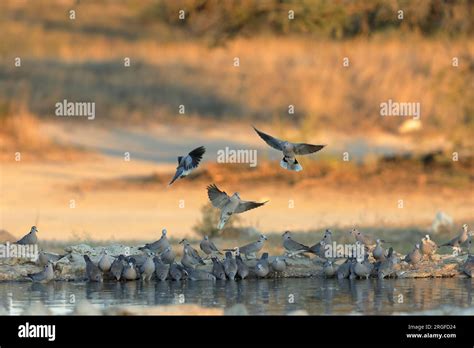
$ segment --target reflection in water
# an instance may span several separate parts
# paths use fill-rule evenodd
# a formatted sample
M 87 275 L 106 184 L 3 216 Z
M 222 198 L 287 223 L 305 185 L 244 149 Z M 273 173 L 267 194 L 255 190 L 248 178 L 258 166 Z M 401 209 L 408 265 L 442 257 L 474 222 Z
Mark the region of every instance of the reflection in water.
M 46 284 L 22 282 L 10 282 L 0 283 L 0 305 L 9 313 L 15 315 L 20 314 L 33 304 L 41 302 L 55 314 L 66 314 L 73 311 L 75 303 L 84 298 L 103 308 L 118 305 L 149 306 L 185 303 L 192 303 L 207 307 L 228 308 L 236 304 L 244 304 L 250 314 L 284 314 L 291 311 L 304 309 L 311 314 L 388 314 L 400 312 L 410 312 L 435 309 L 443 305 L 450 305 L 458 307 L 473 307 L 472 293 L 473 289 L 472 279 L 444 279 L 371 279 L 367 280 L 305 279 L 266 279 L 238 281 L 158 282 L 93 283 L 75 282 L 53 282 Z

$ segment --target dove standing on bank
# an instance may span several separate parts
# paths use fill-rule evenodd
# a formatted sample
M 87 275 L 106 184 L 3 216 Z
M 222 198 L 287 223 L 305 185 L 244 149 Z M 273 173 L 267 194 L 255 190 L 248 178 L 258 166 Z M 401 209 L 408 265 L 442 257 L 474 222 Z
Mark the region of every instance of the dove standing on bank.
M 350 270 L 352 262 L 352 261 L 353 260 L 348 258 L 344 263 L 339 266 L 336 272 L 338 280 L 339 279 L 343 279 L 348 278 L 350 274 Z
M 29 274 L 26 276 L 29 278 L 34 282 L 48 282 L 54 279 L 54 274 L 53 263 L 50 261 L 45 265 L 43 270 L 37 273 Z
M 372 238 L 364 234 L 356 229 L 352 229 L 350 232 L 350 233 L 355 239 L 363 244 L 367 247 L 372 246 L 376 244 Z
M 38 231 L 36 226 L 32 226 L 29 233 L 24 236 L 14 244 L 26 245 L 37 244 L 38 240 L 37 235 Z
M 431 260 L 438 247 L 436 243 L 429 238 L 431 237 L 427 234 L 422 238 L 421 245 L 420 249 L 423 256 L 429 256 L 427 257 Z
M 169 265 L 173 263 L 176 257 L 176 256 L 173 250 L 172 249 L 171 245 L 167 247 L 166 247 L 164 251 L 159 255 L 162 262 Z
M 102 272 L 97 265 L 94 264 L 88 255 L 83 255 L 84 259 L 86 263 L 86 274 L 89 281 L 96 282 L 102 282 L 103 280 L 103 276 Z
M 168 277 L 169 272 L 170 268 L 170 264 L 167 264 L 163 262 L 159 256 L 155 256 L 154 258 L 155 268 L 155 275 L 157 279 L 161 281 L 165 281 Z
M 330 254 L 332 250 L 327 247 L 328 244 L 323 240 L 321 240 L 321 241 L 317 243 L 309 248 L 309 252 L 310 252 L 323 259 L 327 259 L 331 257 L 327 254 Z
M 309 252 L 310 248 L 309 247 L 298 242 L 292 239 L 290 231 L 286 231 L 282 236 L 283 236 L 283 246 L 285 249 L 288 255 L 291 257 L 303 252 Z
M 392 247 L 390 247 L 386 256 L 384 260 L 380 262 L 378 266 L 377 273 L 379 279 L 383 279 L 388 276 L 392 275 L 394 272 L 394 266 L 397 262 L 397 261 L 393 254 L 394 251 Z
M 241 279 L 244 279 L 248 276 L 249 272 L 249 268 L 242 259 L 240 254 L 240 250 L 238 247 L 236 250 L 236 257 L 235 255 L 237 265 L 238 267 L 238 274 Z
M 333 261 L 329 260 L 327 260 L 323 265 L 323 272 L 326 278 L 330 278 L 334 276 L 336 272 L 336 270 L 334 267 Z
M 354 266 L 354 273 L 361 278 L 364 277 L 368 279 L 374 267 L 368 260 L 368 255 L 366 255 L 363 261 L 357 260 L 357 261 Z
M 226 192 L 219 190 L 215 184 L 212 184 L 207 187 L 208 196 L 213 206 L 221 210 L 220 219 L 217 227 L 220 231 L 229 219 L 233 214 L 238 214 L 262 206 L 269 201 L 262 202 L 262 203 L 250 201 L 242 201 L 238 192 L 234 193 L 232 196 L 228 196 Z
M 372 252 L 374 259 L 378 261 L 384 261 L 385 259 L 385 251 L 383 247 L 382 246 L 382 241 L 379 239 L 377 239 L 376 242 L 376 246 Z
M 215 254 L 222 254 L 212 241 L 211 240 L 210 241 L 208 236 L 204 236 L 204 238 L 200 243 L 200 249 L 209 257 L 214 255 Z
M 408 254 L 407 254 L 403 260 L 404 261 L 414 266 L 419 263 L 422 259 L 422 255 L 420 251 L 420 244 L 416 244 L 414 249 Z
M 193 281 L 208 280 L 216 281 L 216 277 L 212 274 L 208 272 L 203 270 L 199 270 L 192 268 L 186 267 L 185 265 L 185 269 L 187 273 L 189 279 Z
M 448 246 L 452 246 L 453 250 L 459 253 L 461 252 L 461 245 L 467 240 L 469 235 L 468 232 L 468 226 L 467 224 L 463 224 L 461 233 L 457 236 L 448 242 L 441 245 L 438 247 Z
M 40 251 L 39 255 L 38 256 L 37 263 L 42 266 L 44 266 L 48 264 L 48 262 L 52 262 L 55 263 L 67 255 L 61 255 Z
M 161 238 L 153 243 L 145 244 L 146 245 L 137 249 L 141 250 L 145 250 L 146 249 L 159 253 L 163 252 L 170 244 L 167 238 L 167 230 L 163 228 Z
M 241 247 L 238 248 L 240 254 L 244 254 L 247 260 L 248 258 L 249 260 L 249 256 L 252 256 L 252 258 L 256 258 L 256 253 L 257 253 L 262 249 L 267 238 L 266 236 L 262 234 L 256 242 L 250 243 Z
M 123 255 L 119 255 L 113 262 L 110 268 L 110 271 L 117 281 L 118 281 L 122 278 L 121 277 L 125 263 L 125 256 Z
M 226 280 L 226 273 L 224 267 L 224 266 L 220 260 L 217 257 L 213 256 L 211 258 L 213 264 L 212 273 L 217 279 L 222 280 Z
M 227 251 L 225 254 L 225 258 L 223 263 L 224 267 L 225 273 L 230 280 L 234 280 L 236 275 L 237 275 L 238 267 L 235 259 L 234 259 L 231 251 Z
M 326 145 L 317 145 L 302 143 L 293 143 L 275 138 L 269 135 L 264 133 L 253 127 L 259 136 L 271 147 L 275 149 L 283 152 L 284 157 L 280 162 L 280 166 L 285 169 L 293 171 L 301 171 L 303 168 L 298 162 L 295 156 L 298 155 L 307 155 L 321 150 Z
M 186 239 L 184 239 L 179 242 L 179 244 L 183 244 L 183 257 L 189 265 L 185 265 L 182 261 L 183 266 L 188 266 L 192 265 L 192 267 L 195 265 L 200 264 L 205 265 L 205 263 L 197 251 L 191 245 Z
M 112 256 L 108 255 L 108 253 L 106 249 L 103 249 L 101 253 L 101 257 L 99 260 L 98 265 L 99 269 L 103 272 L 108 272 L 111 268 L 113 261 L 114 263 L 114 259 Z
M 200 162 L 205 151 L 205 146 L 201 146 L 191 151 L 188 155 L 184 156 L 178 156 L 178 165 L 176 169 L 176 172 L 174 176 L 168 186 L 172 185 L 178 178 L 183 178 L 190 174 L 193 169 L 197 168 Z
M 283 272 L 286 270 L 287 264 L 285 258 L 279 257 L 278 256 L 274 258 L 270 265 L 271 265 L 271 269 L 278 274 Z

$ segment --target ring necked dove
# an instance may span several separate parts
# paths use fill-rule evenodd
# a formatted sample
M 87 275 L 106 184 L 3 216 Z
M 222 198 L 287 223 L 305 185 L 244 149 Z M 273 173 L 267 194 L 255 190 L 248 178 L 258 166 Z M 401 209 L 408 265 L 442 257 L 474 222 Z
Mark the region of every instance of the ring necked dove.
M 193 248 L 189 242 L 185 238 L 178 243 L 183 244 L 183 257 L 187 257 L 193 266 L 199 264 L 205 265 L 205 263 L 202 258 L 199 254 L 197 250 Z
M 200 243 L 200 248 L 206 255 L 211 256 L 215 254 L 222 254 L 212 241 L 210 240 L 208 236 L 204 236 L 204 238 Z
M 159 256 L 155 256 L 154 258 L 155 268 L 155 275 L 157 279 L 161 281 L 165 281 L 168 277 L 170 269 L 170 264 L 164 263 Z
M 135 280 L 139 278 L 139 274 L 137 271 L 135 264 L 135 260 L 132 258 L 124 267 L 123 269 L 121 278 L 125 280 L 129 280 L 131 281 Z
M 170 265 L 169 273 L 172 279 L 176 281 L 179 281 L 185 277 L 186 273 L 183 267 L 180 265 L 176 263 L 174 263 Z
M 468 239 L 468 225 L 463 223 L 462 230 L 459 235 L 452 239 L 448 242 L 441 245 L 438 247 L 449 246 L 450 246 L 455 250 L 459 252 L 461 251 L 461 245 L 465 243 Z
M 244 279 L 248 276 L 249 272 L 249 268 L 242 259 L 240 254 L 240 250 L 241 249 L 237 248 L 236 253 L 236 261 L 238 268 L 238 275 L 239 275 L 241 279 Z
M 24 236 L 14 244 L 26 245 L 37 244 L 38 240 L 37 235 L 38 231 L 36 226 L 32 226 L 29 233 Z
M 350 274 L 350 270 L 352 262 L 352 260 L 348 258 L 344 263 L 339 266 L 336 272 L 338 280 L 339 279 L 343 279 L 348 278 Z
M 257 276 L 262 278 L 269 274 L 269 270 L 270 272 L 268 257 L 269 256 L 268 253 L 263 253 L 261 257 L 257 262 L 255 269 L 255 273 Z
M 363 261 L 357 260 L 357 261 L 354 266 L 354 273 L 359 277 L 364 277 L 368 279 L 374 267 L 375 266 L 368 261 L 368 256 L 367 254 L 365 258 Z
M 144 250 L 146 249 L 159 253 L 163 252 L 170 244 L 167 238 L 167 231 L 168 230 L 164 229 L 162 231 L 162 235 L 159 240 L 156 241 L 152 243 L 146 244 L 145 245 L 145 246 L 139 248 L 139 250 Z
M 37 273 L 28 274 L 27 277 L 31 279 L 34 282 L 48 282 L 54 279 L 54 274 L 53 263 L 50 261 L 45 265 L 43 270 Z
M 286 259 L 281 257 L 278 257 L 278 256 L 274 258 L 270 265 L 271 265 L 272 270 L 275 272 L 280 273 L 285 271 L 287 266 Z
M 224 266 L 220 260 L 217 257 L 213 256 L 211 258 L 213 264 L 212 273 L 217 279 L 222 280 L 226 280 L 226 273 L 224 267 Z
M 171 245 L 170 245 L 159 255 L 162 262 L 166 264 L 172 264 L 174 261 L 176 257 L 176 256 L 173 250 L 172 249 Z
M 176 169 L 176 172 L 174 176 L 168 186 L 172 185 L 178 178 L 183 178 L 190 174 L 193 169 L 197 168 L 200 162 L 205 151 L 205 146 L 201 146 L 191 151 L 188 155 L 184 156 L 178 156 L 178 165 Z
M 261 206 L 269 201 L 261 202 L 245 201 L 241 200 L 239 193 L 237 192 L 230 196 L 225 192 L 220 190 L 215 184 L 212 184 L 207 187 L 208 196 L 211 202 L 214 207 L 220 209 L 221 213 L 219 222 L 217 226 L 219 230 L 223 229 L 225 224 L 233 214 L 239 214 L 244 212 Z
M 210 280 L 215 281 L 216 277 L 212 274 L 208 272 L 203 270 L 199 270 L 189 267 L 184 266 L 187 273 L 188 279 L 193 280 L 191 281 Z
M 123 270 L 125 262 L 125 256 L 123 255 L 119 255 L 113 262 L 110 268 L 110 271 L 117 281 L 119 281 L 121 277 Z
M 140 275 L 142 280 L 145 281 L 150 281 L 155 271 L 155 266 L 154 255 L 150 250 L 147 254 L 147 257 L 145 261 L 139 268 Z
M 372 252 L 372 254 L 375 260 L 380 261 L 384 261 L 385 259 L 385 251 L 383 247 L 382 246 L 382 241 L 379 239 L 377 239 L 376 242 L 376 246 Z
M 327 259 L 329 258 L 327 247 L 328 244 L 323 240 L 321 240 L 321 241 L 310 247 L 309 252 L 310 252 L 323 259 Z
M 379 279 L 383 279 L 388 276 L 391 276 L 394 272 L 394 266 L 397 262 L 395 258 L 393 253 L 394 251 L 392 247 L 390 247 L 386 256 L 384 260 L 380 262 L 377 268 L 377 274 Z
M 38 257 L 37 262 L 39 265 L 44 266 L 48 264 L 48 262 L 52 262 L 54 263 L 66 256 L 66 254 L 62 255 L 55 254 L 47 252 L 41 251 L 40 250 Z
M 323 272 L 326 278 L 330 278 L 334 276 L 336 272 L 336 270 L 334 267 L 333 261 L 329 260 L 327 260 L 323 265 Z
M 303 168 L 298 162 L 295 156 L 298 155 L 306 155 L 320 151 L 326 145 L 317 145 L 302 143 L 294 143 L 283 140 L 278 139 L 264 133 L 253 127 L 259 136 L 271 147 L 275 149 L 283 152 L 284 157 L 280 162 L 280 166 L 285 169 L 295 171 L 301 171 Z
M 422 255 L 420 251 L 420 244 L 416 244 L 414 249 L 408 254 L 407 254 L 403 260 L 404 261 L 414 266 L 416 266 L 422 259 Z
M 109 271 L 111 267 L 113 262 L 114 262 L 114 258 L 112 256 L 108 255 L 108 251 L 105 249 L 103 249 L 101 253 L 101 257 L 99 260 L 98 265 L 99 269 L 103 272 L 107 272 Z
M 286 231 L 283 235 L 283 246 L 290 257 L 295 256 L 300 253 L 310 251 L 309 247 L 298 242 L 292 239 L 290 231 Z
M 372 246 L 376 244 L 374 240 L 369 236 L 368 236 L 361 232 L 356 229 L 352 229 L 350 232 L 350 234 L 354 237 L 356 241 L 358 241 L 362 243 L 367 247 Z
M 430 237 L 428 234 L 423 237 L 421 241 L 421 245 L 420 249 L 424 257 L 425 256 L 429 256 L 427 257 L 431 260 L 438 247 L 436 243 L 430 239 Z
M 256 242 L 250 243 L 248 244 L 238 248 L 240 254 L 244 254 L 247 260 L 248 258 L 249 260 L 249 256 L 251 256 L 256 259 L 256 253 L 257 253 L 262 249 L 267 238 L 266 236 L 262 234 Z
M 231 251 L 227 251 L 225 254 L 225 258 L 223 263 L 224 267 L 225 273 L 230 280 L 234 280 L 237 273 L 238 267 L 235 259 L 234 259 Z
M 83 255 L 84 259 L 86 263 L 86 275 L 89 281 L 94 282 L 102 282 L 103 280 L 103 276 L 102 272 L 96 264 L 94 264 L 88 255 Z

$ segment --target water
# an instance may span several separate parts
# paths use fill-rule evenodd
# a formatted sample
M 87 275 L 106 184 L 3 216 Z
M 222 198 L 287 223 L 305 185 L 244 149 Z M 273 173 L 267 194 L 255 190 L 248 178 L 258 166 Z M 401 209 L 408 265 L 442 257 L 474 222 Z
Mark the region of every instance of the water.
M 185 302 L 213 308 L 228 308 L 239 302 L 247 307 L 249 314 L 262 315 L 277 315 L 296 310 L 305 310 L 311 315 L 371 314 L 388 314 L 404 312 L 410 313 L 434 309 L 447 305 L 459 308 L 473 307 L 473 283 L 471 279 L 393 279 L 379 280 L 375 279 L 350 281 L 344 280 L 307 278 L 305 279 L 270 279 L 235 281 L 218 281 L 214 283 L 206 281 L 190 282 L 151 282 L 147 284 L 136 282 L 117 283 L 113 282 L 99 283 L 73 282 L 52 282 L 48 284 L 36 284 L 25 282 L 14 282 L 0 283 L 0 303 L 11 315 L 18 315 L 34 303 L 41 302 L 55 314 L 70 314 L 74 308 L 73 298 L 76 302 L 82 299 L 86 299 L 102 308 L 119 305 L 136 306 L 146 306 L 176 304 L 184 297 Z

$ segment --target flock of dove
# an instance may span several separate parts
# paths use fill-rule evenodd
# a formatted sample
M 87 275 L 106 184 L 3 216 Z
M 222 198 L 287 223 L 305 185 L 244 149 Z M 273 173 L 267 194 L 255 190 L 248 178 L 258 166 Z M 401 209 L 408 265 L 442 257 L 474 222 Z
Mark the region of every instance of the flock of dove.
M 474 270 L 474 255 L 471 255 L 472 234 L 465 223 L 459 234 L 450 241 L 439 246 L 427 235 L 403 259 L 397 258 L 392 247 L 385 251 L 383 246 L 384 240 L 374 239 L 355 229 L 350 232 L 360 250 L 364 250 L 364 255 L 342 255 L 345 261 L 337 266 L 336 262 L 341 256 L 327 255 L 328 246 L 333 246 L 332 232 L 327 229 L 321 240 L 312 246 L 307 246 L 294 240 L 288 230 L 283 235 L 283 245 L 285 252 L 284 256 L 270 257 L 266 251 L 257 259 L 257 254 L 263 249 L 267 236 L 261 235 L 256 242 L 231 249 L 220 250 L 206 235 L 199 246 L 205 258 L 185 239 L 179 241 L 183 248 L 182 258 L 179 263 L 175 261 L 176 255 L 168 239 L 166 229 L 162 230 L 161 239 L 139 248 L 140 254 L 111 256 L 104 248 L 96 264 L 88 255 L 83 255 L 86 265 L 86 278 L 90 281 L 103 281 L 104 277 L 111 279 L 129 281 L 140 279 L 147 282 L 154 278 L 161 281 L 170 280 L 227 280 L 244 279 L 248 277 L 264 278 L 271 272 L 278 274 L 285 271 L 289 265 L 288 259 L 313 254 L 323 261 L 323 273 L 326 277 L 349 278 L 390 277 L 394 272 L 394 266 L 403 261 L 415 267 L 426 258 L 433 262 L 433 256 L 439 247 L 450 246 L 459 254 L 466 245 L 469 255 L 462 268 L 470 277 Z M 212 183 L 207 188 L 208 197 L 213 206 L 221 211 L 217 229 L 222 229 L 231 216 L 262 206 L 267 202 L 243 201 L 237 192 L 230 196 Z M 296 155 L 307 155 L 321 150 L 325 145 L 315 145 L 303 143 L 293 143 L 275 138 L 254 128 L 258 135 L 271 147 L 283 152 L 283 159 L 279 162 L 282 168 L 293 171 L 301 171 L 302 167 L 296 159 Z M 176 172 L 169 185 L 191 173 L 199 164 L 206 150 L 202 146 L 192 150 L 187 156 L 179 156 Z M 45 268 L 40 272 L 27 275 L 34 282 L 46 282 L 54 279 L 54 264 L 64 256 L 41 251 L 37 261 Z M 37 244 L 37 229 L 34 225 L 28 234 L 18 241 L 17 244 Z M 200 268 L 210 258 L 213 269 L 209 272 Z M 251 266 L 246 262 L 250 259 L 256 259 L 256 264 Z M 223 250 L 226 254 L 220 259 Z

